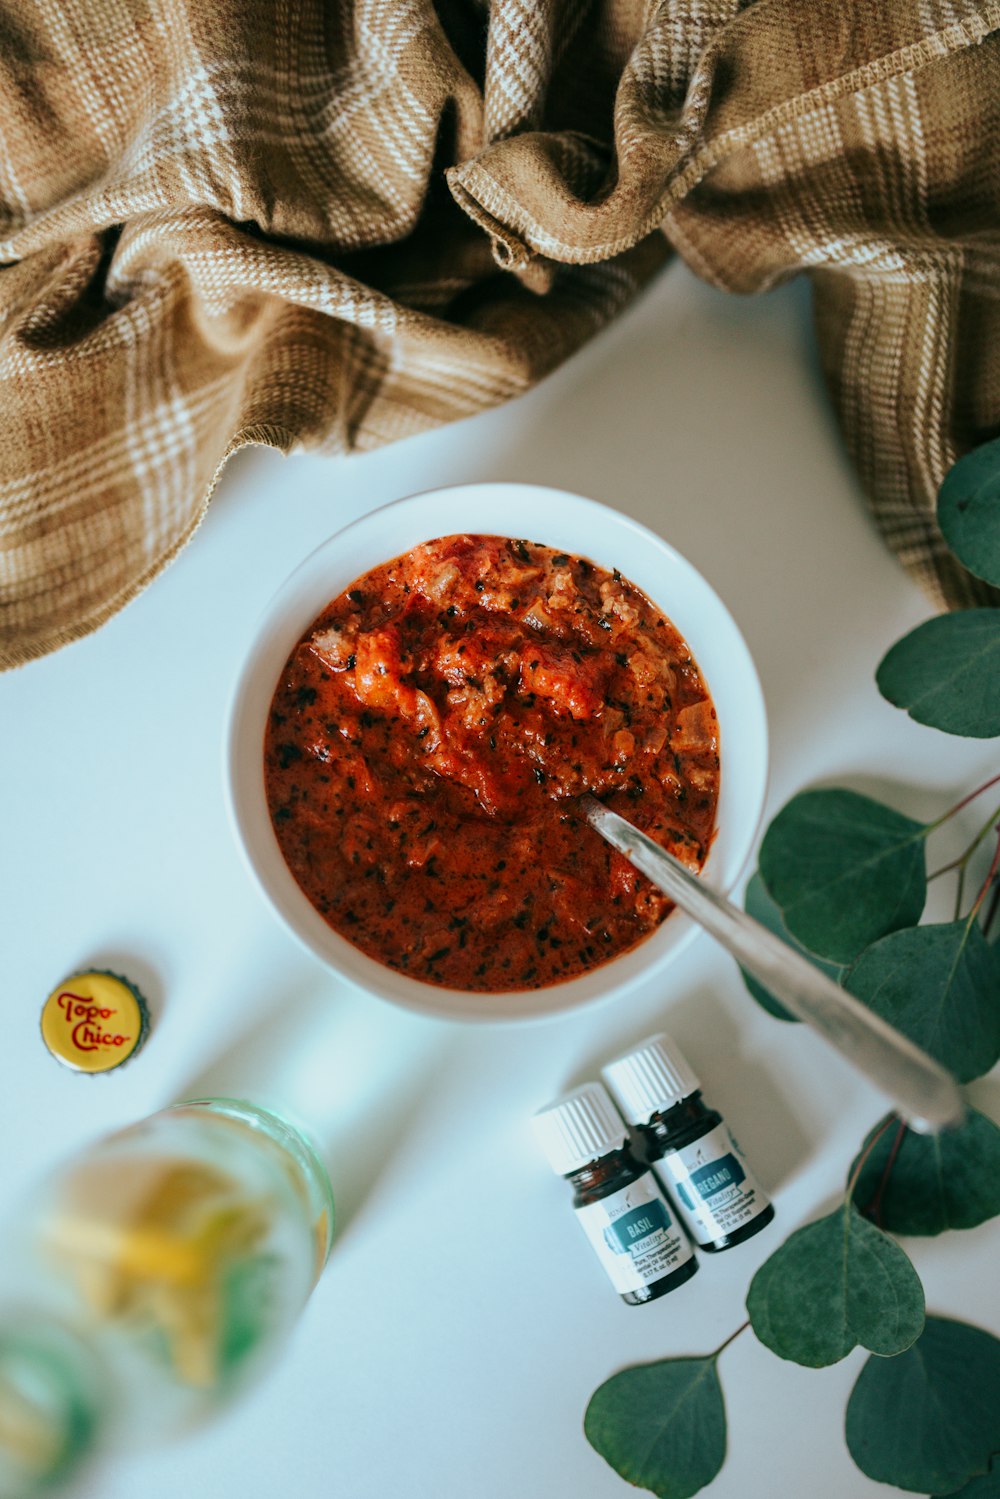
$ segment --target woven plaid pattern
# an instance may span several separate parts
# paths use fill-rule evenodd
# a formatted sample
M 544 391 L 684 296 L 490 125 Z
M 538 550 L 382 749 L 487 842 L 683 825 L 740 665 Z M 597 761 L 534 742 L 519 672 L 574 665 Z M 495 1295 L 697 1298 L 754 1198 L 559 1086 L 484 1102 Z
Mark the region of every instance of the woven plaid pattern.
M 942 603 L 973 604 L 985 596 L 945 555 L 933 526 L 933 495 L 955 456 L 1000 429 L 1000 1 L 924 0 L 426 0 L 0 0 L 0 666 L 16 665 L 93 629 L 144 587 L 194 532 L 226 456 L 246 442 L 361 450 L 490 406 L 524 390 L 610 320 L 675 248 L 698 274 L 734 292 L 760 291 L 801 270 L 811 276 L 824 366 L 844 434 L 887 540 Z

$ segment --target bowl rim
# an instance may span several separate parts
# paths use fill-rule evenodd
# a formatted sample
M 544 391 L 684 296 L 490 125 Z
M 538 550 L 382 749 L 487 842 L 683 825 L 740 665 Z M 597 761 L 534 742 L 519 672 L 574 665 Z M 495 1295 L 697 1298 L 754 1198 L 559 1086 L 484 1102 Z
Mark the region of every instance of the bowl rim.
M 768 786 L 769 744 L 765 702 L 757 668 L 735 619 L 705 576 L 664 538 L 623 511 L 570 491 L 518 481 L 494 480 L 438 486 L 400 497 L 362 513 L 326 537 L 295 566 L 265 604 L 244 649 L 229 700 L 222 748 L 226 811 L 242 861 L 269 906 L 306 951 L 348 983 L 418 1014 L 468 1022 L 502 1022 L 550 1019 L 620 997 L 674 961 L 699 933 L 695 922 L 678 910 L 634 947 L 578 977 L 537 989 L 494 992 L 454 990 L 416 980 L 372 959 L 329 926 L 301 890 L 284 861 L 267 812 L 263 773 L 263 734 L 278 675 L 296 641 L 326 603 L 379 561 L 352 564 L 344 583 L 331 585 L 315 609 L 301 600 L 326 557 L 343 572 L 344 541 L 382 530 L 395 518 L 406 519 L 436 505 L 467 506 L 472 516 L 477 502 L 513 496 L 519 503 L 537 508 L 537 530 L 547 529 L 546 502 L 569 508 L 580 517 L 581 539 L 572 550 L 609 569 L 614 564 L 602 559 L 603 535 L 597 540 L 597 556 L 586 541 L 595 520 L 600 531 L 610 527 L 667 565 L 708 607 L 715 631 L 724 634 L 732 668 L 723 695 L 738 678 L 743 694 L 739 731 L 752 747 L 751 803 L 737 826 L 725 828 L 724 852 L 713 858 L 720 843 L 719 819 L 702 875 L 721 894 L 731 890 L 745 868 L 761 825 Z M 431 522 L 419 538 L 426 541 L 453 534 L 508 535 L 490 524 L 465 524 L 443 529 Z M 254 775 L 246 765 L 247 730 L 255 725 L 260 746 Z M 720 809 L 726 790 L 726 737 L 720 732 Z M 415 539 L 381 552 L 383 563 L 419 544 Z M 267 660 L 281 656 L 265 690 L 262 673 Z M 673 623 L 675 616 L 640 583 L 642 589 Z M 700 670 L 707 638 L 691 651 Z M 720 696 L 702 671 L 715 703 Z M 692 632 L 674 623 L 687 643 Z M 731 728 L 720 713 L 720 729 Z

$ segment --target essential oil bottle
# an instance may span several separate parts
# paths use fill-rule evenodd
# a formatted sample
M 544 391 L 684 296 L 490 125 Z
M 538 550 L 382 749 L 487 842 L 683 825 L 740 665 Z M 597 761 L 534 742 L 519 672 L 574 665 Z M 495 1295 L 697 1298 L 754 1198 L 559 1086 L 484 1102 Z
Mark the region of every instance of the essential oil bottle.
M 644 1304 L 670 1292 L 695 1274 L 698 1267 L 690 1244 L 677 1223 L 654 1173 L 634 1157 L 628 1146 L 628 1133 L 602 1084 L 588 1083 L 550 1104 L 533 1117 L 534 1132 L 555 1173 L 566 1178 L 574 1189 L 573 1205 L 576 1216 L 615 1289 L 629 1306 Z
M 774 1217 L 774 1207 L 750 1170 L 720 1113 L 702 1103 L 699 1079 L 674 1041 L 663 1033 L 650 1038 L 602 1071 L 623 1116 L 642 1141 L 646 1157 L 673 1197 L 682 1221 L 698 1246 L 708 1252 L 718 1252 L 741 1244 L 764 1228 Z

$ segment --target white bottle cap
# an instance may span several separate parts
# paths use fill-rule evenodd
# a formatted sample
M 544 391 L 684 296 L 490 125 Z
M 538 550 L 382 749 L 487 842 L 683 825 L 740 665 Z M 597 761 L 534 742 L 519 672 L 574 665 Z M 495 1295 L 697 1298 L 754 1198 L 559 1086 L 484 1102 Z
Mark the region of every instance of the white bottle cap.
M 537 1138 L 554 1171 L 565 1176 L 625 1145 L 628 1139 L 627 1129 L 602 1084 L 594 1082 L 585 1084 L 539 1111 L 533 1118 L 532 1123 Z
M 674 1041 L 667 1035 L 662 1033 L 647 1039 L 637 1047 L 603 1069 L 603 1075 L 625 1119 L 631 1124 L 645 1124 L 655 1112 L 663 1112 L 699 1090 L 699 1079 Z

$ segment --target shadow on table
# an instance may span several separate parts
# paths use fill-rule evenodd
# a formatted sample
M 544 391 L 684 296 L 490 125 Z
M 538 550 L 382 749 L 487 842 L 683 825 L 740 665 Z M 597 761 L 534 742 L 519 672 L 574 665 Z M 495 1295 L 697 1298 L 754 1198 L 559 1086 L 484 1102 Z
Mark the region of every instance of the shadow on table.
M 275 1009 L 250 1025 L 241 1036 L 185 1082 L 176 1098 L 239 1097 L 272 1110 L 303 1131 L 313 1141 L 329 1173 L 334 1192 L 338 1243 L 376 1191 L 381 1177 L 392 1161 L 394 1145 L 409 1133 L 435 1095 L 437 1081 L 448 1068 L 458 1037 L 453 1028 L 399 1011 L 342 984 L 331 992 L 329 979 L 290 992 Z
M 723 1115 L 762 1184 L 772 1194 L 802 1170 L 823 1138 L 822 1120 L 796 1112 L 790 1091 L 781 1084 L 782 1064 L 747 1051 L 745 1035 L 737 1014 L 732 1013 L 712 989 L 703 986 L 671 1001 L 660 1025 L 647 1022 L 631 1036 L 625 1036 L 615 1051 L 619 1056 L 659 1028 L 668 1031 L 690 1061 L 702 1084 L 703 1100 Z M 599 1055 L 595 1054 L 565 1083 L 568 1089 L 600 1075 L 600 1068 L 611 1059 L 606 1049 Z

